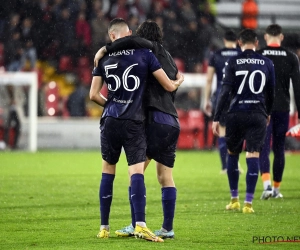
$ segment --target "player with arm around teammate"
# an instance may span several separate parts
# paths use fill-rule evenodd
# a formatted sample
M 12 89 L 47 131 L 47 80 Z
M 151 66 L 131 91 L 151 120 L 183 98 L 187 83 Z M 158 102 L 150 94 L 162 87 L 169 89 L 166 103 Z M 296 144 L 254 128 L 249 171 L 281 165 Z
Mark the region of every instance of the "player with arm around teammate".
M 261 154 L 260 155 L 260 171 L 263 183 L 264 190 L 261 196 L 261 199 L 267 199 L 271 197 L 276 198 L 282 198 L 283 196 L 279 191 L 282 180 L 285 164 L 285 143 L 286 133 L 288 130 L 289 122 L 290 100 L 290 81 L 291 79 L 294 92 L 295 100 L 298 112 L 298 122 L 300 122 L 299 118 L 300 104 L 300 82 L 299 61 L 296 55 L 292 52 L 281 46 L 281 43 L 284 38 L 281 26 L 276 24 L 272 24 L 267 27 L 266 32 L 264 37 L 268 45 L 257 52 L 272 60 L 275 68 L 275 78 L 276 80 L 274 105 L 272 110 L 270 123 L 267 129 L 267 133 Z M 272 140 L 272 147 L 274 155 L 273 164 L 273 188 L 271 187 L 270 166 L 270 161 L 269 156 L 271 148 L 271 138 Z
M 221 91 L 219 96 L 213 124 L 213 133 L 218 136 L 219 119 L 225 104 L 231 94 L 231 100 L 226 121 L 226 141 L 228 149 L 227 172 L 231 196 L 231 202 L 226 206 L 226 210 L 240 210 L 238 186 L 239 178 L 238 163 L 239 155 L 242 150 L 244 139 L 246 142 L 246 162 L 248 167 L 246 177 L 246 195 L 243 209 L 243 213 L 253 213 L 252 201 L 254 196 L 259 170 L 259 156 L 264 140 L 266 134 L 266 130 L 274 100 L 275 75 L 273 64 L 271 60 L 255 52 L 258 42 L 256 33 L 250 29 L 246 29 L 240 33 L 238 42 L 243 52 L 239 55 L 231 58 L 227 63 Z
M 100 125 L 101 135 L 102 176 L 99 193 L 101 221 L 100 231 L 97 237 L 102 238 L 109 238 L 109 216 L 113 193 L 113 184 L 115 176 L 116 166 L 123 146 L 125 152 L 129 168 L 129 173 L 132 185 L 131 190 L 132 201 L 135 211 L 135 219 L 136 223 L 135 228 L 134 235 L 149 241 L 162 242 L 163 240 L 153 234 L 147 227 L 145 221 L 145 216 L 146 194 L 144 180 L 144 165 L 146 158 L 146 138 L 144 128 L 145 113 L 143 105 L 143 100 L 148 73 L 152 73 L 167 91 L 174 91 L 183 82 L 183 76 L 177 81 L 171 81 L 166 75 L 153 53 L 147 49 L 141 49 L 137 50 L 126 50 L 119 53 L 114 53 L 106 55 L 99 63 L 98 67 L 94 68 L 92 83 L 90 91 L 90 99 L 104 107 Z M 117 18 L 110 22 L 108 29 L 109 36 L 112 41 L 131 34 L 127 24 L 123 19 Z M 108 96 L 107 101 L 99 94 L 105 80 L 108 87 Z
M 156 161 L 157 175 L 158 180 L 161 186 L 162 196 L 162 203 L 164 219 L 161 229 L 155 231 L 154 233 L 161 238 L 174 238 L 173 222 L 175 210 L 176 196 L 176 189 L 172 172 L 174 167 L 176 147 L 180 130 L 176 109 L 174 103 L 176 91 L 169 92 L 162 88 L 155 78 L 149 75 L 145 98 L 146 100 L 146 110 L 148 117 L 146 124 L 147 146 L 147 160 L 145 164 L 145 170 L 152 158 Z M 157 57 L 163 68 L 171 79 L 176 79 L 176 75 L 178 70 L 174 61 L 168 52 L 162 47 L 162 33 L 159 27 L 155 22 L 149 20 L 142 23 L 137 30 L 137 36 L 125 37 L 105 46 L 105 48 L 101 48 L 95 56 L 95 64 L 103 56 L 104 52 L 111 53 L 120 50 L 145 47 L 150 48 Z M 130 195 L 129 198 L 131 210 L 132 223 L 128 226 L 116 231 L 116 235 L 124 237 L 133 236 L 135 220 L 134 213 L 134 209 Z M 129 185 L 129 194 L 131 189 L 131 185 Z M 144 39 L 145 38 L 151 40 L 151 42 Z

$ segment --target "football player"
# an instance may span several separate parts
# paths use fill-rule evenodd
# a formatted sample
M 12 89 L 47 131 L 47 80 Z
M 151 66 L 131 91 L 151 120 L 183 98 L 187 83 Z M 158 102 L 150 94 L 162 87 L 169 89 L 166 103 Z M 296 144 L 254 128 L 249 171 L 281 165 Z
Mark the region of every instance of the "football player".
M 248 167 L 246 177 L 246 195 L 243 209 L 243 213 L 253 213 L 252 201 L 254 196 L 259 170 L 259 156 L 264 140 L 266 133 L 266 129 L 270 115 L 274 99 L 275 76 L 273 64 L 271 60 L 255 52 L 255 49 L 258 44 L 257 35 L 252 29 L 245 29 L 240 33 L 238 42 L 243 52 L 240 55 L 230 58 L 226 64 L 221 91 L 219 95 L 213 125 L 213 132 L 217 137 L 219 134 L 219 120 L 227 101 L 231 96 L 231 101 L 226 120 L 226 132 L 225 136 L 228 149 L 227 172 L 231 196 L 231 201 L 226 207 L 227 210 L 239 210 L 240 208 L 238 185 L 239 179 L 238 163 L 239 155 L 242 151 L 244 139 L 246 142 L 246 162 Z
M 163 214 L 164 219 L 161 229 L 154 231 L 156 235 L 162 238 L 174 238 L 173 222 L 175 210 L 177 192 L 173 178 L 172 172 L 174 167 L 176 147 L 180 131 L 177 112 L 174 104 L 176 91 L 172 92 L 168 92 L 159 84 L 155 78 L 149 75 L 145 98 L 146 104 L 146 111 L 148 118 L 146 124 L 147 148 L 147 160 L 145 164 L 145 170 L 152 159 L 156 160 L 157 177 L 161 186 Z M 157 23 L 149 20 L 142 23 L 138 28 L 136 32 L 137 36 L 125 37 L 103 47 L 99 51 L 95 56 L 95 64 L 104 54 L 104 52 L 111 53 L 121 50 L 128 49 L 147 48 L 151 49 L 158 59 L 170 79 L 175 79 L 178 72 L 177 66 L 170 54 L 166 51 L 162 45 L 162 32 Z M 133 236 L 135 222 L 134 209 L 130 195 L 129 198 L 131 210 L 132 223 L 128 226 L 116 231 L 116 235 L 124 237 Z M 131 188 L 131 184 L 129 184 L 129 195 Z
M 230 57 L 238 55 L 241 52 L 239 48 L 237 48 L 237 39 L 236 35 L 231 29 L 225 32 L 223 40 L 224 44 L 224 48 L 220 49 L 213 53 L 210 59 L 209 64 L 207 71 L 207 79 L 205 88 L 204 107 L 204 112 L 211 117 L 216 107 L 217 98 L 221 88 L 221 83 L 224 73 L 225 63 Z M 226 164 L 227 156 L 228 156 L 226 143 L 225 138 L 225 125 L 226 113 L 229 106 L 229 102 L 226 103 L 227 106 L 221 116 L 219 122 L 219 128 L 218 147 L 220 155 L 222 168 L 220 174 L 227 174 Z M 212 86 L 213 78 L 216 73 L 216 77 L 217 83 L 216 89 L 212 96 L 212 101 L 210 101 Z
M 261 196 L 261 199 L 267 199 L 271 197 L 278 198 L 282 198 L 283 196 L 279 190 L 283 175 L 285 163 L 285 139 L 289 124 L 290 98 L 290 79 L 292 82 L 296 104 L 298 112 L 298 121 L 300 122 L 299 118 L 300 104 L 300 84 L 299 61 L 297 56 L 292 52 L 281 46 L 281 43 L 284 38 L 281 26 L 274 24 L 267 27 L 264 37 L 267 44 L 268 45 L 257 52 L 272 60 L 275 68 L 275 77 L 276 81 L 274 106 L 271 115 L 271 120 L 267 130 L 267 133 L 264 145 L 260 155 L 260 171 L 263 183 L 264 190 Z M 271 148 L 271 139 L 274 156 L 273 163 L 273 188 L 271 187 L 270 166 L 270 161 L 269 156 Z
M 148 73 L 152 73 L 154 76 L 167 91 L 172 91 L 176 90 L 183 80 L 183 76 L 179 73 L 179 80 L 174 81 L 170 80 L 162 69 L 157 59 L 149 49 L 128 49 L 105 55 L 100 61 L 98 66 L 93 69 L 93 77 L 90 92 L 90 99 L 104 107 L 100 123 L 101 137 L 102 171 L 102 176 L 99 193 L 100 204 L 101 222 L 100 231 L 97 237 L 102 238 L 109 238 L 109 217 L 113 193 L 113 184 L 115 176 L 116 166 L 123 146 L 125 152 L 129 168 L 129 172 L 131 183 L 131 198 L 135 213 L 135 228 L 134 235 L 143 239 L 156 242 L 163 242 L 163 240 L 155 235 L 147 228 L 145 220 L 146 191 L 144 181 L 144 166 L 146 158 L 146 138 L 144 125 L 145 113 L 143 102 Z M 108 33 L 112 42 L 125 36 L 131 35 L 131 31 L 125 21 L 119 17 L 111 21 L 108 28 Z M 103 85 L 104 80 L 108 87 L 108 97 L 106 101 L 99 93 Z

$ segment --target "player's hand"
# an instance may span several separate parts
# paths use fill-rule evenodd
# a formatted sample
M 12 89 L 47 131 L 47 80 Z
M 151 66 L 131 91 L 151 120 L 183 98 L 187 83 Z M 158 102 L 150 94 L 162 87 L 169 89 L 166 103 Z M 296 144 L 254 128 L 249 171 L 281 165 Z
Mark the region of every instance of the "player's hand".
M 104 56 L 107 51 L 106 50 L 106 46 L 103 46 L 103 47 L 99 49 L 95 55 L 94 60 L 94 67 L 97 67 L 100 59 L 104 57 Z
M 219 122 L 215 121 L 212 123 L 212 130 L 214 135 L 219 137 Z
M 206 115 L 210 117 L 212 116 L 212 106 L 210 101 L 207 101 L 204 105 L 204 110 L 203 110 Z
M 178 72 L 176 76 L 176 80 L 174 84 L 178 87 L 177 88 L 181 85 L 184 80 L 184 77 L 182 73 Z

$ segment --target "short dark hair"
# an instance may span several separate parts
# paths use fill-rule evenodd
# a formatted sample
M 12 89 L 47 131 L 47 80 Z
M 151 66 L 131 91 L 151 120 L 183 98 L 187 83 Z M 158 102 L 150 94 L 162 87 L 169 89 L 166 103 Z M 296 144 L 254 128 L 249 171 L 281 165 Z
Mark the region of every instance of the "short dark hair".
M 128 26 L 127 22 L 122 18 L 116 18 L 112 20 L 111 20 L 108 26 L 108 33 L 114 25 L 124 25 Z
M 240 41 L 244 44 L 248 43 L 252 43 L 254 44 L 257 40 L 257 36 L 256 32 L 252 29 L 246 29 L 242 30 L 239 34 L 239 36 L 238 36 Z
M 160 28 L 157 23 L 151 20 L 147 20 L 140 25 L 139 26 L 136 31 L 136 34 L 141 37 L 151 41 L 155 41 L 161 44 L 162 44 L 162 36 L 163 38 L 162 32 Z
M 228 41 L 236 41 L 237 39 L 237 37 L 234 31 L 230 30 L 227 30 L 224 34 L 224 39 Z
M 277 36 L 281 34 L 282 32 L 282 27 L 280 25 L 276 24 L 273 24 L 269 25 L 266 29 L 266 33 L 269 35 L 273 36 Z

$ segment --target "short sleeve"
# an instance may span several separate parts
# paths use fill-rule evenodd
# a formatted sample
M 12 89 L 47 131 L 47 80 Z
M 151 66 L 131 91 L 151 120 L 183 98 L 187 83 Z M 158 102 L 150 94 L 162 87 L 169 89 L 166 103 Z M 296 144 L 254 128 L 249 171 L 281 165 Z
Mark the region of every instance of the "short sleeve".
M 92 75 L 95 76 L 99 76 L 103 77 L 103 71 L 101 70 L 101 66 L 99 65 L 98 67 L 94 67 L 93 72 L 92 70 Z
M 153 51 L 149 50 L 148 55 L 148 60 L 149 70 L 151 73 L 154 72 L 159 69 L 162 68 L 161 65 L 158 60 L 152 52 Z

